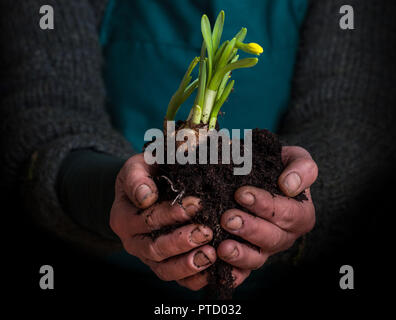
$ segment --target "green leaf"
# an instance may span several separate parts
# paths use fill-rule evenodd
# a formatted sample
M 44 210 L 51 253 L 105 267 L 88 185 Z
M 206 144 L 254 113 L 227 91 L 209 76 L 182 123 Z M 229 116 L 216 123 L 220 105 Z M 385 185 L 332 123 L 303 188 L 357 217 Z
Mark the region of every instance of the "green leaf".
M 196 98 L 195 97 L 194 108 L 192 118 L 192 123 L 197 124 L 199 124 L 201 120 L 202 112 L 202 108 L 204 101 L 206 86 L 207 69 L 206 66 L 207 59 L 206 58 L 200 62 L 199 78 L 198 91 Z M 195 108 L 198 107 L 200 108 Z
M 200 66 L 199 84 L 199 88 L 197 104 L 200 106 L 203 106 L 203 104 L 205 93 L 206 86 L 207 68 L 206 59 L 203 61 L 201 61 Z
M 257 58 L 246 58 L 229 64 L 218 70 L 213 77 L 208 87 L 210 90 L 217 91 L 222 80 L 226 73 L 233 70 L 241 68 L 247 68 L 252 67 L 257 64 L 258 60 Z
M 188 85 L 185 89 L 180 101 L 180 105 L 184 103 L 194 91 L 198 86 L 198 79 L 196 79 Z
M 214 59 L 214 67 L 215 69 L 221 56 L 224 50 L 228 44 L 229 42 L 229 40 L 227 40 L 223 42 L 216 52 Z
M 178 90 L 184 91 L 187 86 L 191 80 L 191 76 L 190 76 L 193 70 L 198 63 L 199 61 L 199 57 L 195 57 L 191 63 L 190 64 L 182 80 Z
M 211 79 L 213 60 L 214 55 L 213 50 L 213 46 L 211 28 L 210 23 L 208 18 L 205 14 L 202 16 L 201 23 L 201 31 L 204 39 L 208 54 L 207 79 Z
M 223 9 L 219 14 L 216 20 L 215 25 L 213 31 L 212 39 L 213 49 L 214 54 L 215 54 L 220 42 L 223 30 L 225 15 Z
M 229 60 L 231 54 L 234 48 L 236 42 L 236 38 L 233 38 L 227 45 L 224 50 L 216 66 L 217 71 L 218 70 L 226 65 Z
M 230 78 L 231 71 L 230 71 L 226 73 L 221 82 L 219 86 L 218 93 L 217 92 L 216 103 L 219 100 L 223 92 L 225 87 L 226 87 L 227 83 Z M 231 61 L 231 63 L 237 61 L 239 59 L 239 55 L 236 55 Z
M 214 129 L 216 125 L 217 119 L 218 114 L 223 104 L 224 104 L 232 90 L 235 82 L 235 80 L 232 80 L 226 87 L 224 90 L 223 94 L 221 96 L 216 102 L 213 108 L 210 116 L 209 125 L 209 129 Z
M 177 90 L 172 97 L 168 105 L 166 116 L 167 121 L 168 120 L 174 120 L 175 117 L 177 112 L 181 105 L 188 97 L 184 99 L 184 97 L 185 91 L 189 84 L 191 80 L 192 79 L 191 74 L 193 70 L 199 61 L 199 57 L 195 57 L 190 64 Z
M 210 23 L 208 17 L 204 14 L 202 17 L 201 22 L 201 30 L 206 46 L 210 52 L 211 51 L 213 47 L 212 42 L 211 28 Z
M 237 33 L 235 37 L 238 40 L 236 41 L 243 42 L 247 34 L 247 29 L 245 28 L 241 28 L 241 30 Z

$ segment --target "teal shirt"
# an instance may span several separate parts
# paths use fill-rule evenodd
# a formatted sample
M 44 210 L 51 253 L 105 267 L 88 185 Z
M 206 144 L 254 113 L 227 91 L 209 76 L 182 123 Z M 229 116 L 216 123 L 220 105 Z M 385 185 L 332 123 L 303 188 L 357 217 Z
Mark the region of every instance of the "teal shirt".
M 226 114 L 219 119 L 220 126 L 231 129 L 267 128 L 275 132 L 280 118 L 288 106 L 290 86 L 298 43 L 299 31 L 307 9 L 307 0 L 134 0 L 109 0 L 101 30 L 100 39 L 105 59 L 104 75 L 108 99 L 108 109 L 115 127 L 130 141 L 138 152 L 142 149 L 145 130 L 152 128 L 161 128 L 169 100 L 177 88 L 188 65 L 195 56 L 199 56 L 202 40 L 200 21 L 202 14 L 206 13 L 213 24 L 219 11 L 223 9 L 226 16 L 222 41 L 232 38 L 242 27 L 246 27 L 248 31 L 245 42 L 258 42 L 264 49 L 264 53 L 259 57 L 259 62 L 254 68 L 235 71 L 232 76 L 235 81 L 235 89 L 221 109 Z M 200 294 L 184 289 L 173 283 L 164 283 L 158 280 L 149 269 L 138 259 L 123 252 L 110 258 L 115 262 L 141 273 L 147 280 L 147 284 L 156 287 L 170 288 L 174 297 L 197 298 Z M 254 272 L 237 292 L 243 297 L 244 291 L 251 292 L 257 287 L 269 282 L 270 278 L 264 279 L 265 272 Z M 176 118 L 185 120 L 192 105 L 195 93 L 181 108 Z

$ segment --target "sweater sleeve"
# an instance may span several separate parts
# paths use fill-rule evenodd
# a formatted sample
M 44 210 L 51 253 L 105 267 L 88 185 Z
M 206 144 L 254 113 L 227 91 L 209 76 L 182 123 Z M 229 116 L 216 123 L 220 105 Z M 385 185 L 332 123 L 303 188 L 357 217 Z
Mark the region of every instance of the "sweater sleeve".
M 46 229 L 54 232 L 58 235 L 83 247 L 104 253 L 118 247 L 118 243 L 99 236 L 74 223 L 62 209 L 55 189 L 58 172 L 63 159 L 73 150 L 82 149 L 90 149 L 124 159 L 132 154 L 131 146 L 122 136 L 113 129 L 105 108 L 105 91 L 101 73 L 101 50 L 98 41 L 98 18 L 89 0 L 45 1 L 54 8 L 54 30 L 43 30 L 39 27 L 41 0 L 20 1 L 5 0 L 0 3 L 0 38 L 2 50 L 0 54 L 1 82 L 0 87 L 1 123 L 3 151 L 0 156 L 3 179 L 1 183 L 12 192 L 20 192 L 21 201 L 39 224 Z
M 396 3 L 392 1 L 380 1 L 352 0 L 347 3 L 354 8 L 354 30 L 341 30 L 339 23 L 341 16 L 340 9 L 346 2 L 341 0 L 312 0 L 301 36 L 301 46 L 296 63 L 292 91 L 291 105 L 282 122 L 280 133 L 282 138 L 290 145 L 301 145 L 309 151 L 319 167 L 319 177 L 311 189 L 316 211 L 316 227 L 305 237 L 304 259 L 319 261 L 324 253 L 334 252 L 347 245 L 350 239 L 358 234 L 362 226 L 367 232 L 369 222 L 368 205 L 376 190 L 384 190 L 384 183 L 389 175 L 394 171 L 392 167 L 395 162 L 395 131 L 394 118 L 396 102 L 396 92 L 394 88 L 396 81 L 396 59 L 393 50 L 396 31 Z M 381 220 L 381 212 L 373 212 L 377 220 Z

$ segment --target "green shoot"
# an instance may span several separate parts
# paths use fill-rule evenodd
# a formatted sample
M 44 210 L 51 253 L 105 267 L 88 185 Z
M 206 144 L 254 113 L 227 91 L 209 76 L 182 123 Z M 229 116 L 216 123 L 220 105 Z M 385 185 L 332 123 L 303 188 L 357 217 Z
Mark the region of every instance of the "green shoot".
M 218 16 L 216 20 L 215 25 L 213 31 L 212 39 L 213 47 L 213 52 L 216 52 L 219 46 L 223 30 L 225 15 L 223 9 Z
M 236 80 L 232 80 L 226 87 L 223 93 L 219 99 L 216 102 L 211 113 L 209 123 L 209 130 L 214 129 L 215 129 L 217 120 L 217 117 L 221 107 L 227 99 L 233 88 L 235 81 Z
M 166 120 L 174 120 L 177 112 L 181 105 L 192 93 L 196 87 L 195 85 L 189 86 L 191 79 L 191 74 L 193 70 L 199 61 L 199 57 L 195 57 L 189 66 L 180 84 L 178 89 L 172 97 L 169 103 L 166 116 Z
M 197 93 L 193 106 L 189 114 L 185 127 L 193 128 L 200 124 L 204 124 L 210 129 L 214 129 L 216 125 L 219 112 L 222 106 L 228 98 L 235 84 L 234 80 L 228 81 L 231 77 L 231 71 L 242 68 L 247 68 L 252 67 L 258 62 L 258 58 L 246 58 L 239 60 L 238 49 L 250 54 L 259 55 L 264 51 L 258 43 L 244 43 L 247 32 L 247 28 L 242 28 L 231 40 L 227 40 L 221 43 L 221 38 L 223 31 L 225 15 L 223 10 L 218 15 L 212 32 L 210 22 L 207 16 L 203 15 L 201 21 L 201 31 L 203 38 L 200 57 L 197 57 L 192 61 L 181 82 L 178 89 L 172 97 L 169 103 L 166 116 L 166 120 L 174 120 L 177 112 L 180 107 L 197 88 Z M 199 73 L 198 78 L 191 82 L 192 77 L 191 73 L 199 61 Z
M 237 69 L 244 68 L 248 68 L 252 67 L 257 64 L 258 60 L 257 58 L 247 58 L 228 64 L 222 68 L 216 71 L 208 86 L 208 90 L 212 90 L 216 92 L 219 87 L 220 83 L 227 72 Z
M 213 43 L 211 29 L 210 23 L 208 18 L 205 14 L 202 16 L 201 23 L 201 30 L 205 44 L 207 49 L 208 57 L 208 66 L 207 71 L 208 79 L 212 78 L 211 77 L 212 71 L 213 57 L 214 59 L 213 48 Z

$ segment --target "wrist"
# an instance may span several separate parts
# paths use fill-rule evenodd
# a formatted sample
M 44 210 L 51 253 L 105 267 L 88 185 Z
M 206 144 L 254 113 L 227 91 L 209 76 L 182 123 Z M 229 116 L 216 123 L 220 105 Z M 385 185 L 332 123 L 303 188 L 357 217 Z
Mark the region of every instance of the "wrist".
M 87 149 L 72 151 L 62 162 L 59 172 L 56 186 L 59 200 L 63 209 L 75 223 L 108 239 L 118 239 L 109 226 L 109 218 L 110 212 L 114 198 L 114 188 L 116 177 L 125 161 L 124 159 Z

